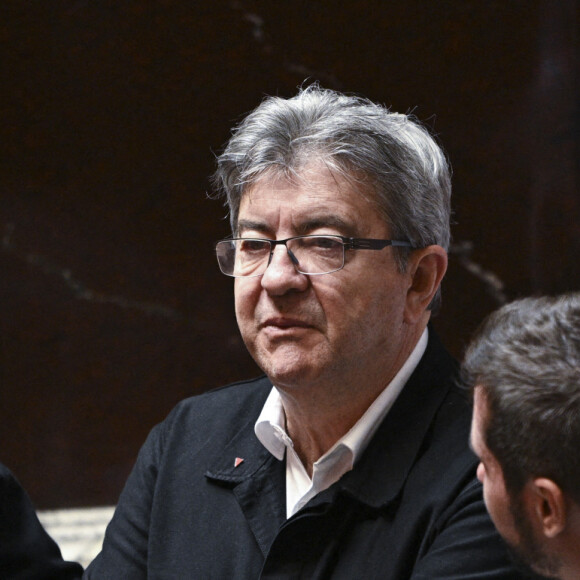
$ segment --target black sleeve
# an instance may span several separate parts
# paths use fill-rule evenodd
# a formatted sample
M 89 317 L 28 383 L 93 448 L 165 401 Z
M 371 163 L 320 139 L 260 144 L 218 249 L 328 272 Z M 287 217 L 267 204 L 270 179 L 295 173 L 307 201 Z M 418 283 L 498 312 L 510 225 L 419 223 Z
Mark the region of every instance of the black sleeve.
M 4 580 L 49 580 L 53 579 L 66 580 L 81 578 L 83 569 L 79 564 L 64 561 L 57 545 L 43 528 L 39 520 L 29 497 L 11 472 L 0 463 L 0 577 Z

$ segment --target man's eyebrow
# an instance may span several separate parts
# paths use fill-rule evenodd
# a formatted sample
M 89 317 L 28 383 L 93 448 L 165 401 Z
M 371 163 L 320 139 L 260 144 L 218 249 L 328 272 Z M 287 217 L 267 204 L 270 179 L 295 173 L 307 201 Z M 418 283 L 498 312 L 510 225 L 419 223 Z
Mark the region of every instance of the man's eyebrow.
M 356 226 L 353 224 L 336 215 L 321 215 L 311 217 L 297 225 L 297 233 L 302 234 L 306 234 L 314 230 L 324 228 L 334 228 L 350 236 L 356 235 Z
M 336 215 L 321 215 L 311 217 L 300 222 L 295 226 L 296 230 L 296 235 L 304 235 L 317 229 L 328 228 L 333 228 L 343 233 L 348 236 L 356 236 L 356 225 Z M 239 219 L 237 226 L 237 233 L 250 230 L 266 234 L 270 233 L 270 228 L 265 222 L 248 219 Z
M 263 222 L 256 221 L 244 219 L 238 221 L 236 229 L 238 233 L 244 231 L 248 230 L 252 230 L 266 234 L 269 230 L 268 226 Z

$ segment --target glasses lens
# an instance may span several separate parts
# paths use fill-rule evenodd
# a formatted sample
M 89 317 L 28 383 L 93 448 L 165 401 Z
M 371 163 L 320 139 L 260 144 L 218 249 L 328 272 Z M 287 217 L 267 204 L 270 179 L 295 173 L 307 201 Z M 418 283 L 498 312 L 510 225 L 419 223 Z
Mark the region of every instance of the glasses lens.
M 231 241 L 221 241 L 216 244 L 216 255 L 220 269 L 225 275 L 233 275 L 235 254 L 235 247 Z
M 331 236 L 304 236 L 286 240 L 286 247 L 298 272 L 311 275 L 331 273 L 341 269 L 344 265 L 344 246 L 342 241 L 339 237 Z M 241 277 L 258 276 L 263 274 L 268 266 L 272 246 L 270 242 L 266 240 L 246 238 L 244 239 L 222 240 L 216 244 L 216 254 L 221 271 L 228 276 Z
M 264 240 L 250 239 L 240 239 L 236 240 L 226 240 L 218 242 L 216 246 L 216 253 L 219 265 L 222 272 L 227 275 L 236 277 L 255 276 L 262 274 L 267 266 L 270 252 L 270 243 Z
M 287 246 L 290 251 L 295 257 L 298 263 L 296 266 L 299 272 L 307 274 L 323 274 L 333 272 L 341 269 L 344 264 L 344 246 L 341 239 L 333 236 L 305 236 L 292 239 L 287 242 Z

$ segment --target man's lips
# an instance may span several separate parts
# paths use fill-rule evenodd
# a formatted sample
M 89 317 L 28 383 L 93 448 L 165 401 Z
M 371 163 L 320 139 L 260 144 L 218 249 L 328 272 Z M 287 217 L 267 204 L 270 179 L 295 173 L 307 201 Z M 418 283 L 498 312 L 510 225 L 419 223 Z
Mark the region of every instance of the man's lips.
M 292 329 L 293 328 L 310 328 L 311 325 L 299 319 L 292 318 L 286 317 L 272 317 L 267 319 L 262 323 L 260 324 L 260 328 Z

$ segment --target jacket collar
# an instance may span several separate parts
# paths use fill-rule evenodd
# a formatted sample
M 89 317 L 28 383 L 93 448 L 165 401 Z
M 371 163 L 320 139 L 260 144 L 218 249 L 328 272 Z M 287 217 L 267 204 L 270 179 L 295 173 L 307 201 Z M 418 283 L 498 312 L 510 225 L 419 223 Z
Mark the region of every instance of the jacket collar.
M 437 412 L 453 384 L 457 369 L 457 364 L 443 346 L 434 331 L 430 327 L 429 342 L 423 357 L 389 413 L 378 429 L 374 437 L 353 471 L 349 472 L 336 484 L 340 490 L 372 508 L 378 509 L 387 505 L 398 496 L 411 469 L 415 462 Z

